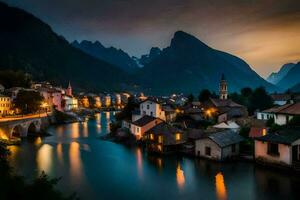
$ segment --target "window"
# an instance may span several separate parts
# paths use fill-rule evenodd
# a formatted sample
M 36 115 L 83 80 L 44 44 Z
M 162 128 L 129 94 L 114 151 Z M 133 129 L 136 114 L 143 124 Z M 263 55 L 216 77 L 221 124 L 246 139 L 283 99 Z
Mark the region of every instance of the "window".
M 268 152 L 266 152 L 270 155 L 275 156 L 279 156 L 280 154 L 279 153 L 278 144 L 272 143 L 268 143 Z
M 150 134 L 150 140 L 154 140 L 154 135 L 152 134 Z
M 181 134 L 180 133 L 176 133 L 175 137 L 176 141 L 179 141 L 181 138 Z
M 153 116 L 153 112 L 151 110 L 150 115 Z
M 232 153 L 235 153 L 236 151 L 236 145 L 234 143 L 231 147 Z
M 158 143 L 163 143 L 163 136 L 160 135 L 158 138 Z
M 137 126 L 136 131 L 139 132 L 139 127 L 138 128 Z
M 147 105 L 147 109 L 149 109 L 149 105 Z
M 209 147 L 205 147 L 205 153 L 207 156 L 211 156 L 211 148 Z

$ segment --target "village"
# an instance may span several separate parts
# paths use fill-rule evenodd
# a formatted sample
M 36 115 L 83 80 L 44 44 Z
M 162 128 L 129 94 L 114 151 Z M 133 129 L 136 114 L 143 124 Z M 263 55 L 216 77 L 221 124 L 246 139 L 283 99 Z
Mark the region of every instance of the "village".
M 187 97 L 179 95 L 174 95 L 170 97 L 134 97 L 131 101 L 135 101 L 129 116 L 125 117 L 123 112 L 117 120 L 119 126 L 113 130 L 113 136 L 120 141 L 132 136 L 138 144 L 142 144 L 148 153 L 161 154 L 161 155 L 180 154 L 217 161 L 246 160 L 255 162 L 262 165 L 286 169 L 300 170 L 300 107 L 299 96 L 290 94 L 271 94 L 273 107 L 261 111 L 257 110 L 250 116 L 246 107 L 235 102 L 229 98 L 228 87 L 225 77 L 222 75 L 219 85 L 219 96 L 207 97 L 205 101 L 190 101 Z
M 256 110 L 251 116 L 247 107 L 236 102 L 230 98 L 226 78 L 222 74 L 219 85 L 219 94 L 202 93 L 202 101 L 180 94 L 174 94 L 170 96 L 146 96 L 142 93 L 135 95 L 124 93 L 105 94 L 81 93 L 74 95 L 70 82 L 66 88 L 52 86 L 49 82 L 33 83 L 30 88 L 23 88 L 19 87 L 6 89 L 1 86 L 0 110 L 1 122 L 13 119 L 28 117 L 36 115 L 40 116 L 44 114 L 55 123 L 70 123 L 78 121 L 84 121 L 87 115 L 91 116 L 97 112 L 117 111 L 116 120 L 111 123 L 110 127 L 111 131 L 108 135 L 117 141 L 126 142 L 130 139 L 137 145 L 143 145 L 148 153 L 164 155 L 173 154 L 178 154 L 217 161 L 224 161 L 241 160 L 254 161 L 259 164 L 300 171 L 300 101 L 300 96 L 289 94 L 272 94 L 272 107 L 262 110 Z M 9 137 L 1 131 L 1 139 L 13 140 L 23 136 L 15 129 Z M 38 101 L 37 106 L 27 104 L 26 99 L 32 102 Z M 18 105 L 20 97 L 22 106 Z

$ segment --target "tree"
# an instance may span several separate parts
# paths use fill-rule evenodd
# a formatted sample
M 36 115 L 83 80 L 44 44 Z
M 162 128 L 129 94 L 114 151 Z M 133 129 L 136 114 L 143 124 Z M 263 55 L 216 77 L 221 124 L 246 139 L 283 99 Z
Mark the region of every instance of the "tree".
M 256 88 L 250 98 L 249 104 L 250 103 L 249 107 L 249 111 L 252 115 L 253 114 L 255 110 L 263 110 L 269 108 L 273 106 L 273 101 L 271 97 L 266 91 L 264 87 L 260 87 Z
M 194 101 L 194 96 L 195 95 L 192 94 L 188 95 L 188 101 L 186 102 L 190 103 Z
M 253 94 L 253 90 L 251 88 L 247 87 L 246 88 L 242 88 L 241 90 L 241 94 L 242 96 L 247 98 L 251 96 Z
M 121 120 L 127 119 L 130 120 L 132 115 L 132 111 L 133 111 L 140 106 L 139 105 L 136 101 L 135 102 L 134 96 L 130 96 L 128 99 L 128 101 L 126 105 L 122 111 L 116 114 L 116 119 L 120 121 Z
M 205 89 L 201 91 L 198 97 L 198 98 L 200 102 L 204 102 L 208 100 L 212 95 L 210 91 L 206 89 Z
M 31 76 L 22 72 L 23 71 L 2 70 L 4 71 L 0 71 L 0 84 L 2 84 L 5 88 L 18 87 L 29 87 L 31 82 Z
M 34 91 L 20 90 L 18 93 L 14 103 L 15 108 L 21 109 L 20 110 L 22 114 L 24 114 L 33 113 L 38 111 L 39 110 L 43 100 L 43 98 L 40 94 L 39 92 Z

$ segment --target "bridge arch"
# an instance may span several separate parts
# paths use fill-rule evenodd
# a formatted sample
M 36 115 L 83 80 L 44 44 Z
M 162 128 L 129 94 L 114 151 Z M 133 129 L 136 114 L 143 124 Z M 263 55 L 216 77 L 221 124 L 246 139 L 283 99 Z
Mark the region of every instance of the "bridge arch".
M 28 126 L 27 133 L 27 134 L 32 135 L 39 133 L 40 131 L 41 124 L 39 120 L 31 122 L 30 122 Z
M 16 126 L 12 128 L 11 134 L 10 137 L 12 138 L 16 137 L 14 138 L 20 138 L 22 135 L 23 131 L 23 127 L 20 125 L 16 125 Z

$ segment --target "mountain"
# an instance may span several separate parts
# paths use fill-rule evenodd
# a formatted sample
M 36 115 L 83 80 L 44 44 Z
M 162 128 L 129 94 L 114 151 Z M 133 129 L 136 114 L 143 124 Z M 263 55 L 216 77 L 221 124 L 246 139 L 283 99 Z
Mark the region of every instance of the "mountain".
M 57 84 L 61 84 L 66 85 L 69 79 L 75 87 L 84 89 L 88 88 L 92 90 L 102 90 L 119 89 L 127 85 L 130 81 L 129 75 L 115 66 L 104 61 L 95 58 L 73 47 L 62 37 L 53 32 L 50 26 L 46 24 L 34 16 L 18 8 L 10 7 L 0 1 L 0 70 L 7 69 L 28 71 L 36 80 L 48 80 Z
M 299 62 L 291 69 L 290 70 L 277 84 L 277 86 L 286 89 L 288 89 L 294 86 L 299 83 L 300 83 L 300 62 Z
M 300 81 L 299 83 L 290 88 L 290 89 L 292 92 L 296 92 L 299 93 L 300 91 Z
M 157 47 L 153 47 L 150 49 L 150 53 L 148 54 L 142 55 L 140 59 L 139 58 L 139 62 L 142 66 L 146 66 L 145 65 L 150 63 L 151 62 L 160 55 L 162 51 L 161 50 L 161 49 Z
M 273 84 L 277 84 L 285 75 L 286 77 L 286 74 L 297 64 L 292 63 L 288 63 L 284 65 L 283 65 L 278 72 L 274 72 L 269 75 L 267 79 L 267 81 Z
M 199 93 L 200 90 L 206 88 L 216 91 L 218 90 L 221 74 L 224 73 L 228 82 L 230 92 L 237 91 L 244 87 L 254 87 L 263 86 L 270 90 L 276 90 L 275 86 L 267 82 L 251 69 L 248 64 L 239 58 L 224 52 L 216 50 L 208 46 L 193 36 L 182 31 L 176 31 L 169 47 L 163 49 L 157 57 L 144 66 L 138 74 L 139 80 L 149 91 L 155 94 L 158 93 L 166 94 L 171 92 Z
M 135 60 L 122 50 L 121 49 L 117 49 L 113 47 L 109 47 L 107 48 L 102 45 L 99 41 L 93 42 L 95 43 L 85 40 L 84 40 L 79 43 L 79 42 L 75 40 L 75 41 L 71 43 L 72 45 L 73 46 L 77 48 L 90 55 L 107 62 L 118 67 L 123 70 L 131 73 L 135 72 L 138 68 L 138 66 Z

